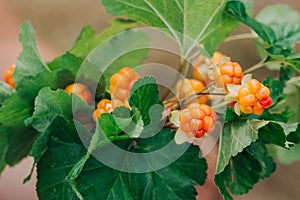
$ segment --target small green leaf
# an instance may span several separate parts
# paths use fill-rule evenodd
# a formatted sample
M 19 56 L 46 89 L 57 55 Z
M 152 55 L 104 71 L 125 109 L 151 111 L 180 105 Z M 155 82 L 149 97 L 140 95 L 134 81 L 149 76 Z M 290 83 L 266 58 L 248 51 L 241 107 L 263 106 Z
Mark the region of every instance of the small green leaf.
M 237 119 L 229 122 L 224 125 L 223 131 L 220 139 L 219 154 L 217 163 L 217 167 L 216 174 L 221 173 L 229 163 L 231 157 L 235 156 L 239 153 L 243 151 L 243 149 L 250 145 L 250 144 L 258 139 L 258 130 L 262 127 L 268 124 L 270 122 L 259 120 L 252 119 L 246 120 Z
M 16 67 L 15 71 L 13 75 L 14 81 L 17 87 L 18 88 L 22 83 L 23 78 L 26 77 L 33 77 L 40 73 L 44 71 L 51 71 L 48 67 L 44 62 L 41 57 L 37 49 L 34 31 L 32 25 L 28 22 L 26 22 L 21 25 L 19 39 L 22 44 L 23 48 L 23 49 L 16 63 Z
M 156 133 L 160 128 L 159 125 L 161 121 L 162 115 L 162 113 L 164 109 L 162 103 L 159 98 L 159 94 L 158 87 L 156 81 L 154 77 L 144 77 L 135 82 L 131 89 L 129 101 L 130 106 L 137 109 L 141 115 L 144 123 L 144 130 L 142 134 L 147 135 L 152 135 Z
M 225 200 L 233 200 L 228 190 L 233 194 L 239 195 L 247 193 L 251 189 L 252 189 L 255 183 L 262 179 L 269 177 L 275 170 L 276 166 L 271 157 L 268 156 L 266 147 L 262 142 L 258 141 L 246 148 L 240 153 L 233 157 L 230 163 L 225 167 L 224 171 L 223 171 L 215 176 L 215 182 L 219 189 Z

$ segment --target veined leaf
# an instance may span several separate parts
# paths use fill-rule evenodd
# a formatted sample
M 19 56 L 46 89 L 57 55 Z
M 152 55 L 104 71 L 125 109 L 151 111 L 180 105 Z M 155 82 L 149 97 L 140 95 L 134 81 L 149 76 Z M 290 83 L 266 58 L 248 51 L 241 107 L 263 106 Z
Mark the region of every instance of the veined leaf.
M 233 157 L 230 163 L 225 167 L 224 171 L 219 174 L 215 175 L 215 182 L 219 189 L 225 200 L 233 200 L 228 190 L 233 194 L 239 195 L 247 193 L 251 189 L 252 189 L 255 183 L 262 179 L 269 177 L 275 170 L 276 166 L 271 157 L 268 156 L 266 147 L 262 142 L 258 141 L 245 149 L 240 153 Z
M 13 75 L 14 81 L 17 87 L 22 84 L 22 81 L 24 77 L 33 77 L 40 73 L 44 71 L 51 71 L 48 67 L 44 62 L 41 57 L 37 49 L 34 31 L 32 26 L 29 22 L 25 22 L 25 23 L 21 25 L 19 39 L 22 44 L 23 48 L 22 52 L 18 58 L 15 71 Z
M 296 43 L 300 42 L 300 14 L 296 11 L 292 9 L 287 5 L 281 4 L 277 4 L 279 5 L 272 5 L 265 8 L 256 16 L 256 20 L 272 28 L 275 34 L 277 39 L 276 43 L 281 46 L 284 47 L 293 47 Z M 280 13 L 280 15 L 277 14 Z
M 206 177 L 206 172 L 207 166 L 204 158 L 198 158 L 199 148 L 195 146 L 190 146 L 186 152 L 176 161 L 170 165 L 162 169 L 147 173 L 138 173 L 140 174 L 122 172 L 108 167 L 101 163 L 93 157 L 90 158 L 84 167 L 82 172 L 76 180 L 70 181 L 66 178 L 73 165 L 83 157 L 86 151 L 81 145 L 64 143 L 53 139 L 50 145 L 49 149 L 38 164 L 38 179 L 37 188 L 39 199 L 59 198 L 68 199 L 78 199 L 78 197 L 86 199 L 149 199 L 153 198 L 156 199 L 194 199 L 196 194 L 195 188 L 192 185 L 199 184 L 203 184 Z M 116 141 L 116 145 L 129 151 L 139 153 L 145 153 L 153 151 L 162 147 L 167 144 L 173 139 L 174 135 L 170 130 L 164 130 L 152 138 L 146 139 L 134 148 L 130 148 L 131 141 Z M 115 162 L 123 162 L 126 166 L 126 157 L 122 160 L 115 160 Z M 181 146 L 176 147 L 181 148 Z
M 250 144 L 258 139 L 258 129 L 264 126 L 269 123 L 267 121 L 257 120 L 241 120 L 237 119 L 229 122 L 224 125 L 223 131 L 220 139 L 219 154 L 218 158 L 216 174 L 221 173 L 228 164 L 231 157 L 235 156 L 239 153 L 243 151 L 243 149 L 250 145 Z
M 288 80 L 287 85 L 284 89 L 284 92 L 287 96 L 287 104 L 291 109 L 292 114 L 290 118 L 290 122 L 299 122 L 300 120 L 300 111 L 299 113 L 300 107 L 300 79 L 299 77 L 297 78 L 292 78 L 289 82 Z
M 191 39 L 199 43 L 203 44 L 205 49 L 207 49 L 211 53 L 216 50 L 220 42 L 238 26 L 238 23 L 233 19 L 224 14 L 224 10 L 227 2 L 227 0 L 211 0 L 207 1 L 197 0 L 185 0 L 181 1 L 175 0 L 115 0 L 102 0 L 103 5 L 105 6 L 108 13 L 117 16 L 123 16 L 133 20 L 139 21 L 153 27 L 161 28 L 175 39 L 182 48 L 182 55 L 184 56 L 188 54 L 191 49 L 196 45 Z M 215 42 L 211 42 L 212 39 Z
M 82 102 L 80 98 L 74 95 L 72 96 L 68 95 L 65 91 L 61 90 L 54 91 L 49 88 L 43 88 L 39 93 L 36 99 L 35 104 L 35 110 L 31 118 L 26 122 L 29 123 L 40 133 L 34 145 L 30 155 L 34 157 L 37 162 L 41 156 L 45 151 L 49 138 L 50 134 L 54 134 L 63 141 L 68 140 L 79 143 L 80 142 L 73 120 L 73 113 L 80 118 L 80 111 L 84 111 L 82 118 L 87 118 L 86 123 L 92 117 L 85 113 L 92 113 L 91 107 Z M 73 105 L 75 104 L 75 106 L 72 106 L 72 100 L 74 100 Z
M 144 77 L 135 82 L 131 89 L 130 94 L 129 103 L 131 107 L 136 108 L 142 117 L 142 118 L 144 125 L 144 129 L 142 134 L 147 135 L 155 134 L 159 129 L 159 125 L 161 121 L 162 115 L 164 108 L 159 98 L 159 93 L 158 88 L 155 77 Z

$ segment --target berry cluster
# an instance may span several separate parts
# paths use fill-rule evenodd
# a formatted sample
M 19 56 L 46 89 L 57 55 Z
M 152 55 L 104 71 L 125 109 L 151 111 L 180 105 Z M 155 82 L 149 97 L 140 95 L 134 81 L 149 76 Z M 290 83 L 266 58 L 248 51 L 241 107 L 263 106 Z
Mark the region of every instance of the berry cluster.
M 246 114 L 250 114 L 253 113 L 257 115 L 261 114 L 264 110 L 266 108 L 271 106 L 272 104 L 272 99 L 270 96 L 270 92 L 269 88 L 268 88 L 261 83 L 255 79 L 252 79 L 247 82 L 247 85 L 243 86 L 242 85 L 238 91 L 238 99 L 240 111 Z
M 177 94 L 179 94 L 179 98 L 187 98 L 193 95 L 195 95 L 199 92 L 203 90 L 205 87 L 205 86 L 201 81 L 194 79 L 184 79 L 177 82 L 176 89 Z M 201 95 L 197 98 L 197 102 L 201 104 L 202 102 L 203 104 L 207 102 L 208 96 L 206 95 Z
M 194 103 L 189 105 L 186 109 L 182 110 L 179 118 L 180 126 L 181 130 L 185 132 L 188 137 L 194 137 L 199 138 L 203 137 L 206 133 L 208 134 L 214 131 L 215 127 L 216 118 L 216 114 L 211 107 L 205 104 L 200 104 Z
M 104 113 L 109 113 L 113 111 L 113 108 L 111 100 L 107 99 L 103 99 L 98 102 L 97 107 L 93 114 L 93 117 L 94 121 L 98 121 L 96 120 Z
M 130 68 L 128 67 L 124 67 L 126 68 L 123 68 L 117 73 L 112 76 L 110 80 L 110 91 L 112 99 L 118 100 L 124 103 L 128 98 L 130 94 L 130 90 L 135 81 L 137 81 L 140 77 L 141 76 Z
M 4 77 L 5 82 L 11 86 L 11 87 L 16 88 L 13 78 L 13 74 L 15 69 L 15 65 L 11 65 L 13 66 L 10 66 L 8 70 L 5 72 Z
M 87 86 L 83 84 L 79 83 L 76 83 L 68 85 L 65 89 L 66 93 L 70 94 L 73 93 L 77 95 L 79 97 L 85 102 L 88 104 L 90 104 L 92 101 L 92 95 Z

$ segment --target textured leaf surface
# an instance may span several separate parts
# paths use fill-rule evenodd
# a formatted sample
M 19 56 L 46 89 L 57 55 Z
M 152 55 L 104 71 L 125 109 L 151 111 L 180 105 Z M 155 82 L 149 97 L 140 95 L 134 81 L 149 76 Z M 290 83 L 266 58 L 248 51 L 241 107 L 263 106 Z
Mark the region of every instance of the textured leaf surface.
M 220 140 L 219 153 L 216 174 L 221 173 L 228 164 L 231 157 L 235 156 L 239 153 L 243 151 L 243 149 L 250 145 L 250 144 L 258 139 L 258 129 L 268 124 L 268 122 L 259 120 L 234 120 L 225 124 L 221 136 Z
M 79 192 L 84 199 L 156 199 L 194 199 L 196 194 L 195 188 L 192 185 L 199 184 L 203 184 L 205 180 L 207 166 L 204 158 L 198 158 L 199 152 L 199 148 L 191 145 L 188 149 L 180 158 L 170 165 L 162 169 L 153 172 L 136 174 L 123 172 L 105 166 L 93 157 L 90 158 L 84 167 L 82 172 L 78 178 L 73 182 L 68 181 L 66 178 L 72 166 L 85 155 L 86 150 L 79 144 L 75 144 L 63 143 L 55 140 L 51 142 L 48 152 L 42 158 L 38 165 L 38 178 L 37 189 L 40 199 L 58 198 L 67 199 L 77 199 L 76 195 L 74 191 Z M 119 147 L 126 149 L 132 152 L 141 153 L 151 152 L 164 146 L 170 142 L 174 138 L 174 133 L 169 130 L 164 130 L 152 138 L 146 139 L 134 148 L 130 145 L 131 141 L 115 142 Z M 114 162 L 125 162 L 122 164 L 127 165 L 126 158 L 111 161 Z
M 239 195 L 247 193 L 251 189 L 252 189 L 255 183 L 262 179 L 269 177 L 275 170 L 276 166 L 271 157 L 268 156 L 266 147 L 262 142 L 258 141 L 253 143 L 242 152 L 233 157 L 230 163 L 225 167 L 224 171 L 220 173 L 215 176 L 215 182 L 219 189 L 225 200 L 230 200 L 232 198 L 229 191 L 233 194 Z
M 211 0 L 207 1 L 191 0 L 185 0 L 181 1 L 175 0 L 116 0 L 102 0 L 103 5 L 105 6 L 108 13 L 117 16 L 123 16 L 146 24 L 153 27 L 162 28 L 169 34 L 180 44 L 184 53 L 188 52 L 193 45 L 189 40 L 188 37 L 194 40 L 198 43 L 204 44 L 204 48 L 208 50 L 212 53 L 223 39 L 237 27 L 238 23 L 233 19 L 224 14 L 225 6 L 227 2 L 226 0 Z

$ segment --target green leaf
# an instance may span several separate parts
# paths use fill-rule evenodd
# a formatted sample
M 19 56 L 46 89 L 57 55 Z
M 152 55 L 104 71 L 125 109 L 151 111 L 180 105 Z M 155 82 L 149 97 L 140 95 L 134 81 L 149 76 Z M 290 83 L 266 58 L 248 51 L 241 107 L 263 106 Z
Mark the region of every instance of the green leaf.
M 0 81 L 0 107 L 2 106 L 3 102 L 13 94 L 14 90 L 11 86 L 2 81 Z
M 74 164 L 85 154 L 86 150 L 83 146 L 75 143 L 63 143 L 58 141 L 54 141 L 49 144 L 48 151 L 44 155 L 38 163 L 37 168 L 37 174 L 38 172 L 37 181 L 37 191 L 39 199 L 43 200 L 46 199 L 78 199 L 75 193 L 72 188 L 73 184 L 65 179 L 67 174 L 71 169 Z
M 18 128 L 12 128 L 5 130 L 8 132 L 9 136 L 9 146 L 7 150 L 6 157 L 6 161 L 10 166 L 14 166 L 15 165 L 25 157 L 28 155 L 32 147 L 32 145 L 35 140 L 37 136 L 37 132 L 31 127 L 22 127 Z
M 288 48 L 293 47 L 296 43 L 300 42 L 300 14 L 296 11 L 292 9 L 287 5 L 281 4 L 277 4 L 279 5 L 272 5 L 265 8 L 256 16 L 256 20 L 272 28 L 275 34 L 277 39 L 276 43 L 284 48 L 284 47 Z M 280 15 L 277 14 L 280 13 Z
M 31 116 L 32 110 L 32 109 L 28 103 L 28 102 L 18 96 L 16 92 L 13 95 L 8 98 L 4 101 L 2 106 L 0 109 L 0 123 L 1 127 L 21 127 L 25 126 L 24 122 L 27 118 Z
M 78 199 L 78 197 L 86 199 L 159 199 L 194 199 L 197 193 L 194 187 L 195 184 L 203 184 L 205 180 L 207 166 L 204 158 L 199 158 L 199 148 L 196 146 L 190 146 L 184 154 L 180 158 L 170 165 L 162 169 L 147 173 L 129 173 L 116 170 L 108 167 L 91 156 L 85 165 L 82 172 L 77 179 L 71 181 L 67 177 L 71 169 L 85 154 L 86 150 L 79 144 L 74 144 L 64 143 L 58 140 L 52 140 L 49 146 L 49 150 L 45 153 L 38 164 L 38 174 L 37 191 L 40 199 L 58 198 L 65 199 Z M 154 151 L 168 144 L 174 138 L 174 133 L 166 129 L 154 137 L 146 139 L 133 148 L 130 144 L 132 141 L 116 141 L 116 145 L 134 153 L 146 153 Z M 116 160 L 112 159 L 112 162 L 122 162 L 126 165 L 126 158 Z M 182 148 L 173 142 L 173 147 Z M 170 159 L 167 157 L 161 157 L 165 159 Z M 151 162 L 149 166 L 151 169 Z
M 144 23 L 150 26 L 161 28 L 175 39 L 182 48 L 182 55 L 187 55 L 191 49 L 195 45 L 190 39 L 194 40 L 198 43 L 204 44 L 204 48 L 213 53 L 221 42 L 238 26 L 238 23 L 233 19 L 225 15 L 224 11 L 227 1 L 223 0 L 211 0 L 207 1 L 187 0 L 182 1 L 172 0 L 149 0 L 145 1 L 141 0 L 102 0 L 103 5 L 105 6 L 107 12 L 115 16 L 121 16 Z
M 242 22 L 250 27 L 270 46 L 274 43 L 276 39 L 276 35 L 273 30 L 272 28 L 263 24 L 248 16 L 245 6 L 242 2 L 238 1 L 229 1 L 226 6 L 226 10 L 228 15 Z
M 283 124 L 276 123 L 274 122 L 270 122 L 265 126 L 260 129 L 259 130 L 259 138 L 269 143 L 270 143 L 283 147 L 287 147 L 286 142 L 288 133 L 286 134 L 284 129 Z
M 161 121 L 162 115 L 164 108 L 159 98 L 159 93 L 158 88 L 155 77 L 144 77 L 135 82 L 131 89 L 130 94 L 129 103 L 131 107 L 138 109 L 139 113 L 142 117 L 142 119 L 144 123 L 144 130 L 142 134 L 147 135 L 155 134 L 160 128 L 159 125 Z
M 47 148 L 48 141 L 51 134 L 63 141 L 70 141 L 80 143 L 76 129 L 73 122 L 73 112 L 75 117 L 82 118 L 84 124 L 85 123 L 91 120 L 92 112 L 92 108 L 81 101 L 81 99 L 75 95 L 69 96 L 65 91 L 61 90 L 54 91 L 49 88 L 43 88 L 39 93 L 36 99 L 35 104 L 35 110 L 31 118 L 27 122 L 40 133 L 34 145 L 30 155 L 34 157 L 36 162 L 38 161 Z
M 276 166 L 271 157 L 268 156 L 266 147 L 262 142 L 258 141 L 253 143 L 242 152 L 233 157 L 230 163 L 225 167 L 224 171 L 220 173 L 215 176 L 215 182 L 224 198 L 226 200 L 232 199 L 228 190 L 233 194 L 239 195 L 247 193 L 251 189 L 252 189 L 255 183 L 262 179 L 269 177 L 275 170 Z
M 132 21 L 120 19 L 114 19 L 116 20 L 111 20 L 110 23 L 111 27 L 108 28 L 103 31 L 99 34 L 95 35 L 94 31 L 91 27 L 87 26 L 83 28 L 80 35 L 77 39 L 75 45 L 71 48 L 70 52 L 77 56 L 82 57 L 84 57 L 88 55 L 95 47 L 111 37 L 112 37 L 120 32 L 125 31 L 125 30 L 139 26 L 139 23 Z
M 100 163 L 93 158 L 90 159 L 84 168 L 82 173 L 76 181 L 78 184 L 78 189 L 85 199 L 113 199 L 116 197 L 120 199 L 190 199 L 194 199 L 196 194 L 193 184 L 203 184 L 206 177 L 205 173 L 203 173 L 207 167 L 204 159 L 198 159 L 199 148 L 195 146 L 191 146 L 179 159 L 170 165 L 162 169 L 147 173 L 126 173 L 111 169 Z M 175 136 L 167 130 L 164 130 L 153 138 L 146 139 L 146 140 L 134 148 L 134 152 L 146 153 L 152 151 L 166 143 Z M 101 193 L 97 192 L 100 188 Z M 126 163 L 126 158 L 124 158 L 124 162 Z M 149 167 L 151 168 L 151 163 L 149 163 Z M 97 181 L 101 178 L 101 182 Z M 119 160 L 115 162 L 121 162 Z
M 269 123 L 266 121 L 252 119 L 246 120 L 237 119 L 229 122 L 225 124 L 221 136 L 220 140 L 219 153 L 217 164 L 217 168 L 216 173 L 221 173 L 229 163 L 231 157 L 235 156 L 239 153 L 243 151 L 243 149 L 250 145 L 250 144 L 258 139 L 258 129 L 264 126 Z
M 37 49 L 34 31 L 32 25 L 28 22 L 26 22 L 21 25 L 19 39 L 22 44 L 23 48 L 23 49 L 16 63 L 16 67 L 15 71 L 13 75 L 14 81 L 17 87 L 18 88 L 22 83 L 23 78 L 26 77 L 33 77 L 40 73 L 44 71 L 51 71 L 48 67 L 44 62 L 41 57 Z

